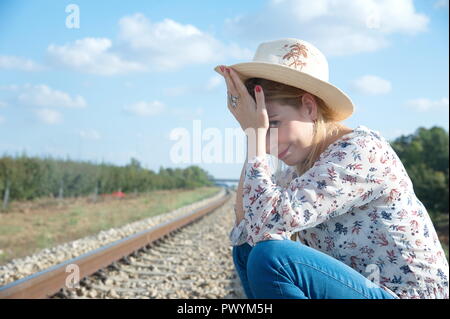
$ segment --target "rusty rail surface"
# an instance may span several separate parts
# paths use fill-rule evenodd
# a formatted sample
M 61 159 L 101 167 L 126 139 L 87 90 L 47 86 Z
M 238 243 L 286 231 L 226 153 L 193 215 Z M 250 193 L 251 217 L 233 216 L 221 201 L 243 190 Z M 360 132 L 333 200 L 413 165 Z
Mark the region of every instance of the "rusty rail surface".
M 67 266 L 75 264 L 79 267 L 79 276 L 80 280 L 111 264 L 178 229 L 183 227 L 208 214 L 224 204 L 232 195 L 227 191 L 226 195 L 207 206 L 198 208 L 189 214 L 183 215 L 173 220 L 161 224 L 101 247 L 72 259 L 56 265 L 37 273 L 16 281 L 4 286 L 0 287 L 0 299 L 36 299 L 47 298 L 53 295 L 66 286 L 66 279 L 69 275 L 66 270 Z

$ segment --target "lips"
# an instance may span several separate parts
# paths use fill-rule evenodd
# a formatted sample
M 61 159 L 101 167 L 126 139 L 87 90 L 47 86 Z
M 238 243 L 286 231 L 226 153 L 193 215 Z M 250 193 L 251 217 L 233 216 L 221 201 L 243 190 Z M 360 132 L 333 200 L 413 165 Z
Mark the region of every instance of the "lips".
M 286 155 L 290 147 L 290 145 L 286 150 L 278 154 L 278 158 L 281 159 Z

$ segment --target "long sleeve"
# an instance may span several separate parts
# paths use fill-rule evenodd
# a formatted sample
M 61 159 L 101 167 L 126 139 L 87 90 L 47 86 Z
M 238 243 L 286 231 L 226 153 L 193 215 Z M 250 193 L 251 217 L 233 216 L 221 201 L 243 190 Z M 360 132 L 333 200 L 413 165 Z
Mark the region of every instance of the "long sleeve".
M 311 169 L 301 176 L 294 178 L 289 184 L 287 188 L 281 187 L 273 183 L 267 155 L 250 159 L 246 166 L 244 184 L 243 199 L 245 215 L 243 223 L 247 231 L 247 242 L 253 246 L 260 241 L 271 239 L 288 239 L 292 233 L 313 227 L 329 219 L 345 213 L 356 207 L 362 206 L 371 201 L 381 196 L 386 186 L 381 175 L 383 168 L 379 162 L 374 162 L 372 157 L 379 145 L 373 137 L 365 135 L 354 138 L 344 138 L 328 147 Z
M 229 234 L 229 239 L 232 246 L 236 246 L 241 245 L 247 242 L 247 237 L 246 220 L 242 219 L 240 223 L 234 226 Z M 288 168 L 274 173 L 271 176 L 272 182 L 278 185 L 286 185 L 286 181 L 292 179 L 292 177 L 295 173 L 295 168 L 291 167 L 286 167 Z M 236 215 L 236 207 L 234 207 L 234 212 Z
M 233 227 L 229 235 L 229 237 L 232 246 L 236 246 L 241 245 L 247 242 L 247 231 L 245 226 L 246 220 L 242 218 L 241 222 Z M 234 209 L 235 211 L 235 215 L 236 213 L 236 209 Z

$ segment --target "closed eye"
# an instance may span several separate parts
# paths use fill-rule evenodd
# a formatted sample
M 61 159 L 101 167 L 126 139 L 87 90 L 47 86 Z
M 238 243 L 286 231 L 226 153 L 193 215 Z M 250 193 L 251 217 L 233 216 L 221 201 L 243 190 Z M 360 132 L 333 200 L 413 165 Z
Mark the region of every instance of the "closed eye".
M 277 126 L 278 125 L 280 121 L 269 121 L 269 127 L 273 127 L 273 125 Z

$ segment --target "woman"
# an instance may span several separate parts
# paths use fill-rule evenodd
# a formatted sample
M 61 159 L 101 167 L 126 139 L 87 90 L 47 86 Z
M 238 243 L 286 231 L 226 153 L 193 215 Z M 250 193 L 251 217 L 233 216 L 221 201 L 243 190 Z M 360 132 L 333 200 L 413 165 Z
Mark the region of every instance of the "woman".
M 248 136 L 248 158 L 243 167 L 236 202 L 236 224 L 230 235 L 233 246 L 233 260 L 248 298 L 262 298 L 338 299 L 345 298 L 383 299 L 406 298 L 448 298 L 448 264 L 432 223 L 425 208 L 414 193 L 413 186 L 401 162 L 389 144 L 379 133 L 361 125 L 353 130 L 340 123 L 353 113 L 353 103 L 347 95 L 328 81 L 328 65 L 325 57 L 316 47 L 305 41 L 289 38 L 263 43 L 259 46 L 252 62 L 236 64 L 230 67 L 219 66 L 214 69 L 224 76 L 228 91 L 228 107 Z M 267 153 L 274 154 L 289 168 L 281 174 L 274 174 L 270 168 Z M 293 234 L 297 235 L 296 241 L 290 240 Z M 276 145 L 268 145 L 274 139 Z

